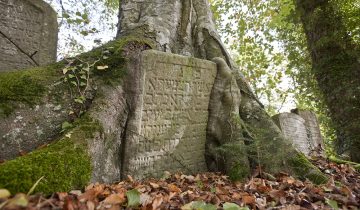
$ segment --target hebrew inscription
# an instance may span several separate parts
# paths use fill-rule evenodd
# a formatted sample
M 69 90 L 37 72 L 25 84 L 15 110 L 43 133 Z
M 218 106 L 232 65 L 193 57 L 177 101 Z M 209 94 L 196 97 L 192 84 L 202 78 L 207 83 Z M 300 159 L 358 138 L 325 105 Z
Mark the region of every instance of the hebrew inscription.
M 141 81 L 139 85 L 139 104 L 135 115 L 128 126 L 123 171 L 124 175 L 130 175 L 140 178 L 162 176 L 165 170 L 171 172 L 182 171 L 188 173 L 194 173 L 206 171 L 205 156 L 205 149 L 206 131 L 208 116 L 208 107 L 210 95 L 216 74 L 216 67 L 215 63 L 208 61 L 150 50 L 143 53 L 141 60 Z
M 40 65 L 44 65 L 56 61 L 57 37 L 58 32 L 57 21 L 57 14 L 49 5 L 41 0 L 0 0 L 0 71 L 20 69 Z

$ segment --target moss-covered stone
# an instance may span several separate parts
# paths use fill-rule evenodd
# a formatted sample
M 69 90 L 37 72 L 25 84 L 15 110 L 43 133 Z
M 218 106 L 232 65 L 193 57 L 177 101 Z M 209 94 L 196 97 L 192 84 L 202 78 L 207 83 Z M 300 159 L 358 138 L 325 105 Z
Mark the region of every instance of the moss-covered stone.
M 312 182 L 316 184 L 323 184 L 327 182 L 328 181 L 328 177 L 326 176 L 307 159 L 302 153 L 298 152 L 298 153 L 294 155 L 289 157 L 288 161 L 287 161 L 290 166 L 292 171 L 300 178 L 306 178 L 310 180 Z
M 79 146 L 74 144 L 70 139 L 63 139 L 45 148 L 35 151 L 25 156 L 6 162 L 0 166 L 0 188 L 5 188 L 9 190 L 13 193 L 22 192 L 26 193 L 40 177 L 44 176 L 44 180 L 40 182 L 35 191 L 47 194 L 58 191 L 67 191 L 73 188 L 75 189 L 83 187 L 90 179 L 91 170 L 89 158 L 86 154 L 85 150 Z
M 29 105 L 33 105 L 41 100 L 45 93 L 47 89 L 46 85 L 50 82 L 50 80 L 57 77 L 58 75 L 54 69 L 55 65 L 49 65 L 49 66 L 30 69 L 25 71 L 7 72 L 0 73 L 0 116 L 7 116 L 11 114 L 16 107 L 17 102 L 24 103 Z
M 0 117 L 4 117 L 8 116 L 16 109 L 19 102 L 32 106 L 39 103 L 46 93 L 49 88 L 49 86 L 59 81 L 62 76 L 62 69 L 66 62 L 62 61 L 57 63 L 42 67 L 39 67 L 26 70 L 11 72 L 6 72 L 0 73 Z M 106 83 L 105 84 L 122 81 L 120 80 L 125 74 L 124 65 L 125 63 L 124 50 L 132 50 L 127 48 L 130 43 L 136 43 L 148 46 L 150 49 L 155 47 L 153 41 L 145 38 L 133 36 L 128 36 L 108 43 L 98 48 L 86 53 L 79 55 L 80 60 L 91 63 L 98 59 L 99 61 L 96 65 L 106 65 L 110 68 L 106 71 L 93 71 L 94 75 L 102 77 L 98 81 Z M 103 59 L 103 54 L 106 49 L 109 53 L 109 59 Z
M 102 132 L 101 126 L 90 118 L 85 116 L 77 121 L 74 129 L 70 131 L 62 138 L 58 141 L 53 143 L 46 147 L 35 151 L 26 155 L 4 163 L 0 165 L 0 188 L 5 188 L 9 190 L 13 193 L 22 192 L 27 192 L 39 178 L 44 177 L 34 192 L 41 192 L 46 194 L 50 194 L 54 192 L 65 191 L 82 188 L 90 181 L 92 169 L 90 156 L 88 156 L 86 139 L 93 138 L 95 132 Z

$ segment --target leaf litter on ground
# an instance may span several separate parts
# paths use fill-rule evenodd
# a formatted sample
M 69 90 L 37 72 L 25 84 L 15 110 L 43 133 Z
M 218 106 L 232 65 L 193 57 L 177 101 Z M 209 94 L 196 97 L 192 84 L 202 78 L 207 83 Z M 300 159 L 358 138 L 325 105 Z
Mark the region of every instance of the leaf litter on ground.
M 126 181 L 124 181 L 110 185 L 95 183 L 88 186 L 82 191 L 76 190 L 68 192 L 58 192 L 49 197 L 45 197 L 39 194 L 29 195 L 19 193 L 13 196 L 6 189 L 0 189 L 0 209 L 64 209 L 68 210 L 79 209 L 87 209 L 91 210 L 100 209 L 139 209 L 143 210 L 160 209 L 203 210 L 214 210 L 219 209 L 230 210 L 271 209 L 293 210 L 318 209 L 358 209 L 360 205 L 360 174 L 350 165 L 333 163 L 323 157 L 314 157 L 311 161 L 330 177 L 329 182 L 323 185 L 315 185 L 306 180 L 302 181 L 284 173 L 280 173 L 274 176 L 270 176 L 260 171 L 246 182 L 231 182 L 227 176 L 217 173 L 204 173 L 195 175 L 173 174 L 166 172 L 163 179 L 134 180 L 130 175 Z

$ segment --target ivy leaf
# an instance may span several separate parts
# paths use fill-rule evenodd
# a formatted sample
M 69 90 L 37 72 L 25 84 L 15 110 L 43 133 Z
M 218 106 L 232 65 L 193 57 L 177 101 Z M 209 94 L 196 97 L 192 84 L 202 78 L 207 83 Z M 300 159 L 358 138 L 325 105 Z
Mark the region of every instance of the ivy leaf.
M 86 36 L 90 33 L 87 31 L 81 31 L 80 34 L 84 36 Z
M 62 17 L 68 19 L 66 18 L 70 18 L 70 15 L 66 13 L 64 13 L 63 12 Z
M 86 99 L 82 96 L 80 97 L 78 97 L 73 100 L 77 103 L 82 104 L 83 104 Z
M 63 74 L 65 75 L 69 70 L 69 68 L 65 67 L 67 68 L 63 68 Z
M 75 81 L 71 81 L 71 84 L 75 85 L 73 86 L 78 86 L 78 85 Z
M 128 199 L 128 205 L 126 206 L 131 207 L 136 207 L 140 205 L 140 192 L 138 190 L 134 189 L 129 191 L 128 192 L 127 190 L 126 195 Z

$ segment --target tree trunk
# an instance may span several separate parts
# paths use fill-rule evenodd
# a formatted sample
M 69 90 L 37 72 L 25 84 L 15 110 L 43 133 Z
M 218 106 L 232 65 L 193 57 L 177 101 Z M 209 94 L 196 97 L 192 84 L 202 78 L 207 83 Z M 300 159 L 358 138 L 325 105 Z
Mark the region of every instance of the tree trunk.
M 303 166 L 304 171 L 299 171 L 298 154 L 283 136 L 280 131 L 263 108 L 263 106 L 255 96 L 242 74 L 238 70 L 221 40 L 214 23 L 212 14 L 207 0 L 170 0 L 165 3 L 161 0 L 156 0 L 151 2 L 131 1 L 121 2 L 119 14 L 119 26 L 117 36 L 119 38 L 130 35 L 141 36 L 155 41 L 157 50 L 214 61 L 218 64 L 218 74 L 211 97 L 207 139 L 207 163 L 210 170 L 225 172 L 234 178 L 242 178 L 248 175 L 250 170 L 257 166 L 266 167 L 267 171 L 277 172 L 281 170 L 292 170 L 309 178 L 318 172 L 310 170 L 308 166 Z M 318 182 L 325 181 L 321 177 Z
M 337 146 L 340 152 L 346 151 L 350 153 L 351 160 L 355 162 L 360 162 L 360 87 L 360 55 L 358 47 L 354 44 L 345 27 L 339 14 L 338 14 L 330 1 L 326 0 L 297 0 L 297 10 L 300 12 L 303 25 L 307 36 L 308 46 L 312 58 L 313 72 L 318 82 L 320 90 L 324 96 L 327 105 L 330 111 L 331 117 L 335 125 L 339 137 Z
M 303 178 L 307 178 L 317 183 L 323 183 L 328 179 L 302 155 L 292 148 L 251 91 L 243 76 L 239 73 L 216 32 L 207 0 L 170 0 L 165 2 L 161 0 L 149 1 L 122 1 L 119 14 L 119 29 L 116 41 L 109 43 L 103 47 L 75 58 L 75 62 L 64 61 L 41 70 L 33 70 L 18 73 L 0 74 L 0 88 L 7 90 L 0 93 L 0 98 L 5 99 L 0 104 L 0 118 L 4 119 L 9 125 L 0 120 L 0 133 L 3 138 L 0 159 L 11 159 L 17 156 L 18 148 L 31 151 L 45 143 L 56 141 L 50 146 L 6 162 L 0 165 L 0 170 L 6 172 L 0 174 L 0 188 L 8 188 L 14 191 L 21 189 L 25 191 L 42 176 L 47 176 L 47 185 L 42 183 L 36 188 L 40 191 L 50 192 L 57 190 L 65 191 L 77 186 L 85 185 L 86 181 L 113 182 L 127 176 L 122 172 L 130 166 L 122 163 L 128 147 L 132 142 L 127 142 L 127 137 L 131 131 L 132 121 L 136 116 L 135 112 L 139 106 L 136 78 L 140 72 L 140 52 L 150 48 L 210 60 L 217 64 L 218 72 L 210 99 L 206 149 L 206 159 L 209 170 L 226 172 L 232 179 L 241 179 L 249 175 L 251 170 L 258 166 L 270 172 L 289 171 Z M 82 69 L 95 61 L 98 61 L 97 65 L 110 67 L 108 71 L 92 72 L 83 96 L 86 100 L 79 104 L 79 90 L 62 82 L 57 82 L 60 75 L 74 67 Z M 67 174 L 81 173 L 81 177 L 68 178 Z M 72 121 L 72 126 L 61 124 L 64 120 Z M 5 147 L 14 148 L 8 153 L 3 153 Z M 55 160 L 41 162 L 51 155 Z M 14 85 L 11 81 L 16 78 L 21 83 Z M 30 85 L 34 87 L 35 93 L 25 87 Z M 13 105 L 17 105 L 15 110 L 9 108 Z M 22 147 L 30 142 L 32 146 Z M 65 153 L 70 153 L 70 157 L 65 157 Z M 73 158 L 75 152 L 79 157 Z M 29 164 L 24 168 L 24 162 Z M 104 51 L 109 54 L 103 56 Z M 55 166 L 52 161 L 58 162 Z

